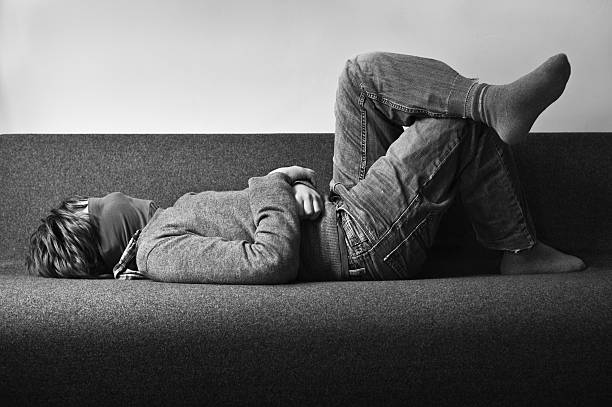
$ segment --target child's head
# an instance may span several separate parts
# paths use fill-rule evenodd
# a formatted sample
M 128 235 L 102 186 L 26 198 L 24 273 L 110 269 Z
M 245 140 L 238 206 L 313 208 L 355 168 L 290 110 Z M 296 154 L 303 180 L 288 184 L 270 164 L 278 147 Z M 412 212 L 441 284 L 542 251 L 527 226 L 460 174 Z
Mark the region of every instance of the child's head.
M 85 211 L 88 201 L 86 197 L 77 196 L 63 201 L 57 209 L 52 209 L 50 214 L 45 219 L 41 219 L 42 223 L 30 237 L 29 248 L 26 260 L 28 272 L 46 277 L 78 278 L 95 276 L 101 261 L 98 239 L 95 225 Z

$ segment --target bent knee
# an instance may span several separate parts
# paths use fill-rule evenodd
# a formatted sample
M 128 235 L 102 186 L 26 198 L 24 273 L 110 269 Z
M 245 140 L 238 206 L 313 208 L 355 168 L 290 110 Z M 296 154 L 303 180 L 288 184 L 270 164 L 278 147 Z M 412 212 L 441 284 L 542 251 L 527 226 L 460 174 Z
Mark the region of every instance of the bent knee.
M 353 82 L 357 82 L 358 83 L 364 74 L 364 69 L 366 69 L 367 65 L 377 58 L 376 53 L 367 53 L 365 54 L 359 54 L 347 60 L 342 71 L 341 78 L 345 77 Z
M 371 82 L 373 76 L 378 72 L 380 67 L 386 64 L 389 64 L 393 54 L 386 52 L 375 51 L 357 55 L 347 60 L 341 73 L 340 78 L 340 86 L 347 84 L 353 86 L 359 87 L 363 84 L 367 84 Z
M 359 76 L 371 72 L 373 67 L 383 64 L 388 64 L 393 57 L 394 54 L 386 52 L 375 51 L 373 52 L 364 53 L 356 55 L 352 58 L 348 59 L 345 65 L 345 69 L 355 76 Z

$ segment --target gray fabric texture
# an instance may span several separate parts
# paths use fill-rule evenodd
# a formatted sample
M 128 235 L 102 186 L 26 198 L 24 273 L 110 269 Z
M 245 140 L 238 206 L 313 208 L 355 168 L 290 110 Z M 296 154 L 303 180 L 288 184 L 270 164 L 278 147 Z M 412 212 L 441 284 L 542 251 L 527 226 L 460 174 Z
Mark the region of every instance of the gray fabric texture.
M 161 207 L 171 206 L 178 198 L 187 192 L 213 190 L 241 190 L 246 188 L 249 177 L 264 175 L 274 169 L 295 164 L 312 168 L 317 172 L 316 184 L 321 192 L 326 192 L 332 165 L 333 136 L 328 134 L 291 135 L 184 135 L 0 135 L 0 187 L 3 192 L 0 196 L 0 231 L 0 264 L 5 272 L 21 272 L 28 237 L 49 209 L 58 205 L 67 196 L 82 194 L 100 197 L 117 190 L 136 198 L 151 199 Z
M 0 135 L 0 208 L 0 272 L 21 273 L 28 238 L 42 217 L 65 197 L 78 194 L 101 196 L 118 190 L 136 198 L 152 199 L 162 207 L 169 207 L 179 196 L 191 191 L 245 189 L 249 177 L 266 174 L 274 168 L 295 164 L 313 168 L 317 173 L 317 185 L 320 192 L 326 192 L 331 174 L 333 134 L 275 134 L 271 135 Z M 553 246 L 578 254 L 598 264 L 612 252 L 612 240 L 609 236 L 612 224 L 609 214 L 612 179 L 612 163 L 603 152 L 612 151 L 612 136 L 608 133 L 570 133 L 548 134 L 531 134 L 525 143 L 514 147 L 515 158 L 540 237 Z M 483 249 L 475 242 L 470 225 L 458 199 L 443 221 L 433 253 L 443 255 L 431 256 L 422 276 L 443 276 L 495 271 L 498 254 Z
M 278 286 L 242 286 L 171 284 L 147 281 L 61 280 L 25 276 L 22 259 L 29 234 L 46 211 L 66 196 L 79 193 L 101 196 L 116 190 L 168 206 L 187 191 L 245 189 L 247 179 L 293 163 L 316 169 L 320 191 L 326 189 L 331 172 L 333 135 L 0 135 L 0 339 L 0 404 L 5 405 L 263 405 L 604 405 L 612 401 L 609 378 L 612 373 L 612 263 L 611 254 L 612 134 L 532 134 L 528 141 L 513 150 L 540 237 L 556 247 L 583 256 L 591 267 L 584 272 L 559 275 L 503 276 L 495 274 L 499 256 L 478 246 L 458 200 L 446 216 L 421 279 L 409 281 L 300 283 Z M 132 388 L 123 384 L 125 377 L 137 380 Z
M 567 275 L 489 276 L 386 282 L 336 282 L 265 286 L 184 285 L 143 281 L 96 281 L 60 280 L 1 275 L 0 324 L 2 399 L 17 401 L 37 401 L 60 405 L 76 405 L 84 401 L 116 406 L 129 399 L 136 405 L 161 405 L 171 403 L 229 405 L 407 405 L 412 402 L 436 405 L 481 405 L 559 405 L 608 397 L 612 353 L 609 338 L 612 328 L 610 315 L 612 274 L 608 268 Z M 139 380 L 133 391 L 121 383 L 125 376 Z

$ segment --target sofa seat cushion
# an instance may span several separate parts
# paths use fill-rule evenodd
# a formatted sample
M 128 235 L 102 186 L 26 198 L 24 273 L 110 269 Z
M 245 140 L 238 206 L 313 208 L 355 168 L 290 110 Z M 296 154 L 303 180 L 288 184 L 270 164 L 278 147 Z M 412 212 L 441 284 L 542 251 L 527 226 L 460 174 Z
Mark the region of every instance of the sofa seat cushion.
M 120 403 L 128 393 L 135 404 L 181 400 L 188 404 L 260 401 L 273 404 L 281 398 L 297 405 L 311 405 L 314 400 L 334 404 L 368 405 L 396 400 L 451 404 L 455 400 L 497 402 L 496 394 L 504 394 L 504 402 L 552 402 L 599 397 L 608 385 L 612 349 L 608 338 L 612 328 L 612 269 L 592 268 L 583 272 L 557 275 L 485 276 L 405 281 L 306 283 L 278 286 L 236 286 L 168 284 L 146 281 L 82 280 L 58 280 L 6 274 L 0 275 L 0 378 L 3 399 L 76 405 L 82 402 Z M 132 393 L 123 381 L 138 380 Z

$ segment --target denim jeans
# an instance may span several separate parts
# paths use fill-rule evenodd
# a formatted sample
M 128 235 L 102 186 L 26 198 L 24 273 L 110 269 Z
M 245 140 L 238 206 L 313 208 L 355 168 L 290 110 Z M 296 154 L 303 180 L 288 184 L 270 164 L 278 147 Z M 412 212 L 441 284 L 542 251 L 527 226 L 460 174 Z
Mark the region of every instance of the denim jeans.
M 425 259 L 426 249 L 432 245 L 441 217 L 459 193 L 479 241 L 485 247 L 498 250 L 517 251 L 532 247 L 535 243 L 535 232 L 518 178 L 511 152 L 495 131 L 484 124 L 469 119 L 468 95 L 478 81 L 463 77 L 443 62 L 412 56 L 387 53 L 370 53 L 348 60 L 340 76 L 335 108 L 336 122 L 331 197 L 336 203 L 339 222 L 345 234 L 349 261 L 349 279 L 404 279 L 414 277 Z

